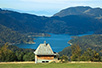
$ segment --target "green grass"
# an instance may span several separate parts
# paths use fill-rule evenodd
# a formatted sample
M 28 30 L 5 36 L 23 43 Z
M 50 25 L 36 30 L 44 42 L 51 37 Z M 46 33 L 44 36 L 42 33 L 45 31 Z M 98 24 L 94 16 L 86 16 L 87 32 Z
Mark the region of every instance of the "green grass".
M 102 68 L 102 63 L 51 63 L 47 64 L 49 63 L 45 64 L 38 64 L 28 63 L 30 64 L 26 63 L 22 63 L 24 64 L 0 64 L 0 68 Z

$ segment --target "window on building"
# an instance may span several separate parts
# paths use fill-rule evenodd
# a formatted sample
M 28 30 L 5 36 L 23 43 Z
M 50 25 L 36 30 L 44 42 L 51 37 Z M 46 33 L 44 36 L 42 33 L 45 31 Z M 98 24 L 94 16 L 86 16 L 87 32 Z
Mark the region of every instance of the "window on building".
M 42 63 L 45 63 L 45 61 L 42 61 Z
M 46 61 L 47 64 L 49 61 Z
M 48 63 L 50 61 L 42 61 L 42 63 Z

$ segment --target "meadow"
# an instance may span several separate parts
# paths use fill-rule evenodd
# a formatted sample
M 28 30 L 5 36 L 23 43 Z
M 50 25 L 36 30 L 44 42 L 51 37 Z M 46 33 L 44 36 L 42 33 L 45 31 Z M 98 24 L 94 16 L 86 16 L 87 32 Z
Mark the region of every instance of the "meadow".
M 102 68 L 102 63 L 44 63 L 40 64 L 30 63 L 9 63 L 5 64 L 0 64 L 0 68 Z

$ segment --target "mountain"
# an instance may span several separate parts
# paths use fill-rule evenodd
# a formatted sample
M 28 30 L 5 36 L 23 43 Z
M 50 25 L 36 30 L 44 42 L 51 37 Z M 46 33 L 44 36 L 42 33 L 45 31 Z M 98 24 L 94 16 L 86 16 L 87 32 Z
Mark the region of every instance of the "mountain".
M 42 22 L 43 18 L 44 17 L 40 17 L 35 15 L 26 14 L 24 13 L 20 13 L 13 11 L 5 10 L 1 10 L 0 13 L 0 24 L 1 24 L 16 31 L 23 32 L 23 33 L 26 32 L 39 32 L 40 31 L 41 33 L 40 29 L 37 28 L 41 28 L 42 25 L 43 27 L 43 22 L 42 24 L 43 20 Z
M 64 16 L 73 15 L 84 15 L 94 17 L 96 19 L 101 19 L 102 21 L 102 9 L 100 8 L 92 8 L 88 6 L 79 6 L 75 7 L 71 7 L 66 9 L 64 9 L 59 12 L 53 15 L 55 16 L 64 17 Z
M 95 34 L 93 35 L 89 35 L 78 37 L 73 37 L 73 39 L 71 39 L 68 43 L 72 44 L 72 45 L 68 47 L 67 47 L 60 52 L 58 53 L 61 55 L 66 55 L 71 56 L 71 46 L 73 46 L 75 43 L 75 45 L 79 45 L 83 53 L 86 49 L 87 51 L 87 48 L 90 48 L 100 53 L 101 53 L 102 56 L 101 49 L 102 51 L 102 40 L 101 42 L 102 38 L 102 35 L 100 34 Z
M 93 31 L 97 33 L 101 33 L 100 30 L 102 31 L 101 28 L 102 30 L 102 22 L 100 20 L 96 19 L 93 18 L 95 17 L 91 17 L 86 15 L 70 15 L 62 17 L 55 17 L 57 16 L 52 17 L 38 16 L 24 13 L 14 12 L 16 11 L 4 10 L 0 9 L 0 24 L 15 31 L 17 31 L 21 33 L 27 33 L 31 32 L 36 33 L 52 33 L 63 34 L 61 33 L 66 34 L 64 33 L 68 34 L 72 34 L 70 35 L 74 34 L 73 35 L 86 33 L 90 31 Z
M 86 16 L 82 15 L 71 15 L 63 17 L 62 17 L 59 19 L 67 24 L 65 24 L 66 26 L 65 31 L 66 33 L 75 35 L 78 34 L 83 34 L 87 32 L 93 31 L 97 33 L 96 31 L 100 31 L 102 27 L 101 28 L 102 24 L 99 20 L 98 20 L 91 17 Z
M 33 42 L 33 39 L 31 38 L 29 38 L 24 35 L 10 29 L 2 25 L 0 25 L 0 44 L 2 44 L 2 45 L 6 43 L 7 42 L 10 44 L 14 44 L 17 43 L 15 44 L 20 43 L 26 43 Z

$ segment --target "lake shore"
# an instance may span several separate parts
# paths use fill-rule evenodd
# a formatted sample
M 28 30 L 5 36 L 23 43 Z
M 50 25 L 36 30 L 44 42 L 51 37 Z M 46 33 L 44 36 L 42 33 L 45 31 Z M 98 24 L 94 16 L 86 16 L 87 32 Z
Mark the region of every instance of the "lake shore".
M 45 41 L 50 44 L 50 45 L 54 52 L 59 52 L 63 50 L 65 48 L 73 44 L 68 42 L 72 39 L 72 35 L 64 34 L 54 34 L 50 33 L 46 35 L 50 35 L 50 37 L 34 37 L 35 39 L 34 40 L 35 44 L 29 44 L 31 43 L 27 44 L 19 44 L 15 46 L 18 46 L 20 48 L 27 48 L 36 49 L 39 45 L 40 44 L 45 42 L 43 41 Z M 83 34 L 79 36 L 87 35 L 90 35 L 90 33 L 88 34 Z M 41 35 L 42 35 L 42 34 L 41 33 Z

